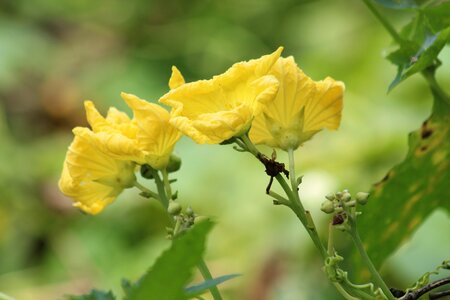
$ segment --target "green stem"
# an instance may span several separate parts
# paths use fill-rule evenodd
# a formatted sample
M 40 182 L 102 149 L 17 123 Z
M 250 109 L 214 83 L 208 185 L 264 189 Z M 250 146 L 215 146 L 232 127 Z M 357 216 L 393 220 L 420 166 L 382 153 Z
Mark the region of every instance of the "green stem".
M 442 99 L 448 105 L 450 105 L 450 97 L 440 86 L 436 80 L 435 75 L 435 70 L 433 69 L 427 69 L 423 71 L 422 72 L 423 77 L 424 76 L 428 83 L 432 91 L 437 97 L 438 99 Z
M 292 204 L 287 199 L 277 193 L 273 191 L 269 191 L 269 195 L 273 197 L 278 203 L 286 206 L 290 206 Z
M 351 218 L 349 218 L 350 230 L 349 232 L 356 247 L 357 247 L 358 251 L 364 262 L 368 268 L 376 285 L 378 285 L 389 300 L 396 300 L 392 294 L 384 281 L 373 264 L 370 258 L 365 250 L 362 242 L 358 233 L 356 229 L 356 222 Z
M 345 287 L 350 290 L 351 290 L 354 295 L 358 297 L 358 299 L 369 300 L 374 300 L 375 298 L 367 293 L 359 289 L 360 287 L 359 288 L 355 287 L 351 284 L 349 284 L 349 283 L 345 281 L 341 283 L 343 288 Z
M 352 296 L 337 282 L 332 282 L 335 287 L 345 299 L 350 300 L 360 300 L 360 298 L 357 298 Z
M 403 44 L 403 40 L 402 38 L 397 32 L 395 29 L 384 17 L 375 7 L 372 3 L 371 0 L 362 0 L 369 9 L 380 22 L 385 28 L 389 33 L 394 40 L 399 44 Z
M 172 193 L 171 186 L 169 180 L 169 176 L 166 168 L 161 171 L 163 176 L 163 181 L 165 188 L 166 193 L 169 200 L 172 199 Z
M 287 199 L 270 190 L 269 195 L 270 195 L 282 203 L 291 208 L 305 228 L 319 251 L 323 259 L 326 259 L 327 255 L 325 248 L 321 242 L 311 218 L 308 218 L 305 210 L 301 203 L 298 193 L 297 186 L 295 179 L 295 171 L 293 167 L 295 164 L 292 154 L 292 159 L 290 159 L 291 175 L 291 184 L 294 186 L 292 190 L 280 173 L 275 177 L 286 194 L 290 202 L 285 203 Z M 259 160 L 260 158 L 260 153 L 258 150 L 250 140 L 247 135 L 243 135 L 236 142 L 241 148 L 249 152 Z M 348 294 L 341 284 L 337 282 L 332 283 L 344 297 L 349 300 L 354 300 L 358 299 Z M 358 294 L 365 295 L 365 292 L 355 291 Z
M 197 266 L 205 281 L 213 279 L 211 274 L 204 260 L 201 260 L 199 264 Z M 222 298 L 218 289 L 217 286 L 213 286 L 209 288 L 214 300 L 222 300 Z
M 168 194 L 171 193 L 170 184 L 168 180 L 168 176 L 163 174 L 164 183 L 161 179 L 157 171 L 153 171 L 153 175 L 155 182 L 157 186 L 159 197 L 161 200 L 161 202 L 166 209 L 168 208 L 169 200 Z M 197 266 L 205 281 L 207 280 L 211 280 L 212 278 L 211 274 L 203 258 Z M 218 289 L 215 285 L 209 288 L 214 300 L 223 300 Z M 171 222 L 174 227 L 174 235 L 177 233 L 180 226 L 180 219 L 177 218 L 175 225 L 173 218 L 170 218 Z
M 158 192 L 160 199 L 161 202 L 165 209 L 167 209 L 169 204 L 169 200 L 167 197 L 165 189 L 165 186 L 159 175 L 158 171 L 156 170 L 154 171 L 153 172 L 153 177 L 154 177 Z
M 142 192 L 146 194 L 155 199 L 160 200 L 158 194 L 150 190 L 138 182 L 136 180 L 134 183 L 134 186 L 140 190 Z
M 308 212 L 306 212 L 300 200 L 298 192 L 298 187 L 296 179 L 295 166 L 295 161 L 293 148 L 288 150 L 289 160 L 289 167 L 290 175 L 291 189 L 293 197 L 293 206 L 290 208 L 297 214 L 296 210 L 298 210 L 298 213 L 305 216 L 305 221 L 304 225 L 307 231 L 314 243 L 316 247 L 319 251 L 324 259 L 328 256 L 325 248 L 318 235 L 318 233 L 312 218 Z
M 246 147 L 246 151 L 247 150 L 251 153 L 257 158 L 260 153 L 259 151 L 250 140 L 248 136 L 246 134 L 240 137 L 241 139 L 244 143 Z

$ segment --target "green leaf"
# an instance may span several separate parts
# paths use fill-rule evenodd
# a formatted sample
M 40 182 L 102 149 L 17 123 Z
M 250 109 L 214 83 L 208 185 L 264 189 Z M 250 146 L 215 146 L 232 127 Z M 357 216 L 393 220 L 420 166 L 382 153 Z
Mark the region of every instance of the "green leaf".
M 398 72 L 395 78 L 388 88 L 391 90 L 401 82 L 412 75 L 419 72 L 436 63 L 437 58 L 440 52 L 450 38 L 450 27 L 449 27 L 436 34 L 428 32 L 423 35 L 423 30 L 420 34 L 422 40 L 420 44 L 416 41 L 405 41 L 400 48 L 388 56 L 389 60 L 398 66 Z
M 132 286 L 128 281 L 122 284 L 127 295 L 126 299 L 133 300 L 146 300 L 150 299 L 167 300 L 176 300 L 185 299 L 184 289 L 193 274 L 193 270 L 197 264 L 201 261 L 205 247 L 206 236 L 213 226 L 212 222 L 208 221 L 204 221 L 196 225 L 184 234 L 173 241 L 172 246 L 161 255 L 147 273 L 136 283 Z
M 186 288 L 185 290 L 186 294 L 187 297 L 191 298 L 202 294 L 207 291 L 210 287 L 216 286 L 224 282 L 232 279 L 236 277 L 240 276 L 240 274 L 231 274 L 222 276 L 209 280 L 205 281 L 200 284 L 191 286 Z
M 416 8 L 417 6 L 416 1 L 412 0 L 376 0 L 374 1 L 388 8 L 395 9 L 407 9 Z
M 69 296 L 68 300 L 114 300 L 116 299 L 112 293 L 111 291 L 107 292 L 97 290 L 93 289 L 90 294 L 78 296 Z
M 387 257 L 393 253 L 403 243 L 411 237 L 414 232 L 435 209 L 443 208 L 450 212 L 450 107 L 447 96 L 435 94 L 433 112 L 430 118 L 424 122 L 421 128 L 409 134 L 409 151 L 404 161 L 392 169 L 381 181 L 374 185 L 368 203 L 363 209 L 363 213 L 358 220 L 358 227 L 365 247 L 375 266 L 379 267 Z
M 450 26 L 450 2 L 445 2 L 439 2 L 438 1 L 439 5 L 432 5 L 428 6 L 422 10 L 422 14 L 427 17 L 427 21 L 430 27 L 436 32 L 440 31 Z
M 424 6 L 416 10 L 416 15 L 412 19 L 400 32 L 401 39 L 399 43 L 399 48 L 388 55 L 387 57 L 393 64 L 397 65 L 397 73 L 388 90 L 391 90 L 405 79 L 433 65 L 438 66 L 439 64 L 437 59 L 439 54 L 443 48 L 450 40 L 450 2 L 434 1 L 426 2 Z M 403 1 L 398 2 L 399 6 Z

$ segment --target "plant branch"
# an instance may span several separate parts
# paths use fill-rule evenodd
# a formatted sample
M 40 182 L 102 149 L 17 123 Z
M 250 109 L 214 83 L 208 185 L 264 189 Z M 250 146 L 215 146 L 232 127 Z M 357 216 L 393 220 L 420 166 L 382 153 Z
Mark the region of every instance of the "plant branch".
M 418 299 L 423 295 L 431 291 L 432 290 L 444 285 L 450 284 L 450 277 L 447 277 L 442 279 L 434 281 L 435 282 L 430 283 L 427 285 L 414 291 L 411 291 L 401 298 L 401 300 L 414 300 Z M 450 292 L 448 291 L 447 291 L 445 292 Z M 435 298 L 433 299 L 438 299 L 436 298 Z
M 434 293 L 429 295 L 429 299 L 432 300 L 438 299 L 443 297 L 448 296 L 450 295 L 450 290 L 446 290 L 448 291 L 438 292 Z
M 440 86 L 437 81 L 435 77 L 435 69 L 436 68 L 433 67 L 423 70 L 422 74 L 427 81 L 432 91 L 437 97 L 438 99 L 442 99 L 448 105 L 450 105 L 450 97 Z
M 160 201 L 166 210 L 167 210 L 169 204 L 169 200 L 166 193 L 165 186 L 159 175 L 157 170 L 154 170 L 153 173 L 153 177 L 154 177 L 158 192 Z
M 150 197 L 154 198 L 158 200 L 160 200 L 159 195 L 156 193 L 147 188 L 138 182 L 136 180 L 134 183 L 134 186 L 140 190 L 141 192 Z
M 394 297 L 378 272 L 364 248 L 363 244 L 358 233 L 356 229 L 356 224 L 355 220 L 351 217 L 349 217 L 348 221 L 350 225 L 350 229 L 349 232 L 352 239 L 360 254 L 364 262 L 368 268 L 372 276 L 372 278 L 376 285 L 378 285 L 389 300 L 395 300 L 395 297 Z
M 369 9 L 385 28 L 396 42 L 401 45 L 403 41 L 402 37 L 398 34 L 394 27 L 391 25 L 389 21 L 385 19 L 385 18 L 375 7 L 371 1 L 372 0 L 362 0 Z
M 213 279 L 211 274 L 203 258 L 197 266 L 205 281 Z M 215 285 L 209 288 L 209 289 L 214 300 L 222 300 L 222 298 L 218 289 Z

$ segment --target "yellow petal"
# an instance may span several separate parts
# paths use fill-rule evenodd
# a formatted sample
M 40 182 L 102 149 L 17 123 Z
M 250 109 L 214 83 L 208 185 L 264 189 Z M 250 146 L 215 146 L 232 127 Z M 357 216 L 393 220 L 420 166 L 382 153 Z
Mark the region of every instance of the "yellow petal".
M 102 211 L 104 207 L 113 202 L 121 190 L 115 189 L 113 187 L 100 184 L 93 181 L 86 181 L 77 184 L 70 176 L 67 165 L 64 164 L 61 178 L 59 181 L 59 187 L 62 192 L 73 199 L 74 203 L 74 207 L 77 207 L 87 213 L 95 215 Z
M 169 87 L 170 89 L 174 89 L 184 84 L 185 84 L 185 82 L 184 78 L 179 70 L 174 66 L 172 66 L 172 74 L 169 80 Z
M 198 143 L 206 143 L 213 144 L 222 142 L 232 137 L 242 134 L 244 129 L 249 127 L 255 115 L 262 111 L 262 106 L 274 99 L 278 89 L 278 82 L 276 78 L 267 74 L 280 55 L 282 50 L 281 46 L 277 51 L 269 55 L 262 56 L 261 58 L 235 64 L 223 74 L 216 76 L 209 80 L 202 80 L 182 85 L 170 91 L 158 101 L 173 107 L 171 124 Z
M 316 83 L 316 95 L 310 98 L 310 102 L 306 105 L 304 130 L 319 130 L 323 128 L 333 129 L 337 129 L 339 126 L 341 118 L 341 113 L 343 106 L 343 94 L 345 87 L 343 83 L 328 77 L 324 80 Z
M 94 139 L 95 134 L 86 128 L 74 128 L 75 137 L 67 152 L 61 177 L 59 181 L 59 188 L 64 194 L 74 199 L 74 206 L 78 207 L 84 211 L 91 214 L 95 214 L 99 212 L 107 205 L 113 201 L 122 191 L 125 188 L 131 187 L 135 182 L 134 167 L 134 163 L 114 159 L 102 151 Z
M 156 169 L 161 169 L 167 166 L 171 152 L 181 135 L 178 129 L 169 124 L 170 114 L 163 108 L 156 104 L 145 101 L 134 95 L 125 93 L 121 93 L 122 98 L 133 111 L 135 120 L 138 127 L 137 138 L 139 149 L 145 153 L 145 158 L 146 162 Z
M 111 129 L 111 125 L 98 111 L 92 101 L 88 100 L 87 99 L 84 103 L 86 114 L 87 120 L 89 124 L 94 132 L 106 131 L 110 131 Z
M 272 69 L 271 73 L 279 80 L 280 84 L 275 100 L 264 106 L 263 112 L 256 116 L 252 124 L 249 135 L 252 141 L 256 144 L 265 144 L 271 147 L 277 147 L 287 151 L 290 148 L 295 149 L 324 128 L 335 129 L 339 126 L 342 108 L 342 102 L 344 87 L 343 83 L 335 81 L 331 78 L 327 78 L 322 81 L 315 82 L 303 73 L 297 66 L 293 58 L 289 57 L 279 59 Z

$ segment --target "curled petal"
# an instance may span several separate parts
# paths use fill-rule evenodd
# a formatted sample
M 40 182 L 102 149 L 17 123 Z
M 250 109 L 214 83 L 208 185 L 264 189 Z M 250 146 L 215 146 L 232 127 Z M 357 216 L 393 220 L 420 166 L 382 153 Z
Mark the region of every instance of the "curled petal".
M 170 89 L 174 89 L 184 84 L 185 84 L 185 82 L 184 78 L 179 70 L 174 66 L 172 66 L 172 72 L 171 76 L 169 80 L 169 87 Z
M 60 190 L 66 195 L 73 198 L 75 202 L 74 206 L 78 207 L 84 211 L 91 214 L 95 214 L 99 212 L 107 205 L 112 202 L 123 189 L 130 187 L 135 183 L 134 167 L 134 163 L 115 159 L 103 151 L 95 139 L 95 134 L 86 128 L 79 127 L 74 129 L 75 137 L 67 152 L 62 174 L 59 183 Z
M 173 107 L 171 124 L 198 143 L 206 143 L 213 144 L 220 143 L 234 136 L 238 136 L 244 133 L 250 126 L 254 116 L 262 110 L 262 106 L 274 99 L 278 89 L 278 82 L 276 78 L 267 74 L 280 55 L 282 50 L 281 46 L 277 51 L 269 55 L 262 56 L 261 58 L 235 64 L 223 74 L 215 76 L 209 80 L 202 80 L 181 85 L 165 94 L 159 101 Z M 176 79 L 176 71 L 172 77 Z
M 172 151 L 181 134 L 178 130 L 169 123 L 170 115 L 165 109 L 158 105 L 141 99 L 134 95 L 130 94 L 122 93 L 121 96 L 127 104 L 133 111 L 134 115 L 134 119 L 137 125 L 138 129 L 136 137 L 139 149 L 144 153 L 144 158 L 146 163 L 150 164 L 153 168 L 158 169 L 164 168 L 167 164 Z

